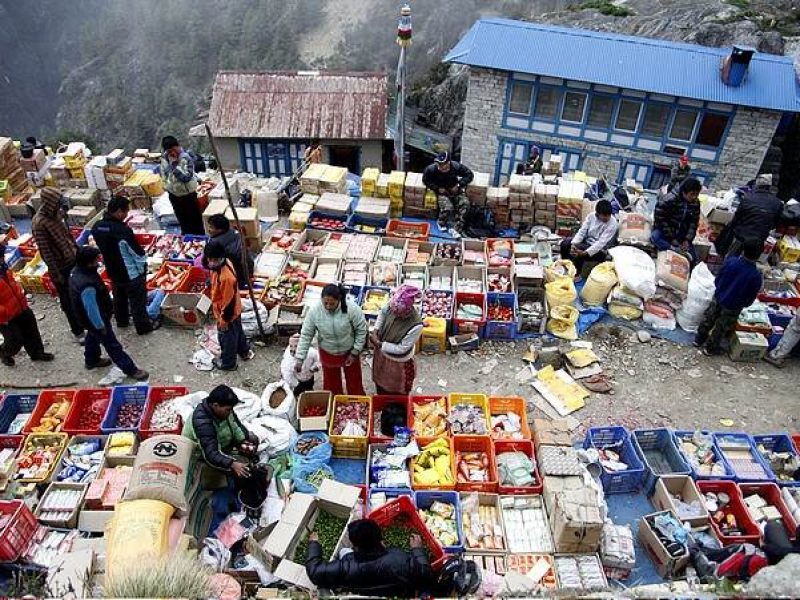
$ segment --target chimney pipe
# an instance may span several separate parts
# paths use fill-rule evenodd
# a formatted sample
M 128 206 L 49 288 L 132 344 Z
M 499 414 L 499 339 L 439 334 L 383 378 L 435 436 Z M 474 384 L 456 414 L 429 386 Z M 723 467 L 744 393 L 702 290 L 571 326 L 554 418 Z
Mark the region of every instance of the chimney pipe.
M 755 51 L 753 48 L 738 46 L 734 46 L 729 54 L 723 61 L 721 71 L 721 76 L 723 83 L 732 87 L 737 87 L 743 83 L 745 77 L 750 63 Z

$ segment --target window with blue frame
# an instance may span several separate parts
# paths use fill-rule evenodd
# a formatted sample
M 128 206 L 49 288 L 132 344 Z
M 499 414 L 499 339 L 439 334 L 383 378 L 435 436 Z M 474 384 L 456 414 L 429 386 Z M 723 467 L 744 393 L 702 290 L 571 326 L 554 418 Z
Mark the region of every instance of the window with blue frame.
M 239 139 L 241 169 L 247 172 L 266 177 L 277 177 L 288 176 L 294 173 L 302 163 L 306 147 L 305 143 L 300 143 L 290 140 Z
M 560 155 L 562 159 L 562 168 L 564 172 L 579 170 L 582 164 L 582 155 L 580 151 L 552 146 L 544 145 L 532 141 L 509 139 L 500 139 L 495 176 L 495 185 L 506 184 L 512 173 L 516 172 L 517 166 L 523 164 L 530 154 L 530 149 L 534 146 L 538 146 L 543 161 L 548 161 L 552 155 Z
M 674 154 L 675 149 L 687 152 L 692 159 L 714 162 L 718 160 L 736 108 L 687 99 L 683 99 L 592 84 L 531 76 L 522 76 L 518 79 L 510 73 L 503 123 L 506 129 L 533 131 L 608 145 Z

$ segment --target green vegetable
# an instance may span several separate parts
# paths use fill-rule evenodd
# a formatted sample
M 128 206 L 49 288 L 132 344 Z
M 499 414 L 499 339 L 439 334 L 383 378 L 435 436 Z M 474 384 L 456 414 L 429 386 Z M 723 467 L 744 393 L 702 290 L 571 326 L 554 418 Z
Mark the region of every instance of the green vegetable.
M 348 519 L 334 516 L 327 512 L 320 510 L 314 525 L 313 530 L 319 537 L 319 541 L 322 547 L 322 554 L 325 561 L 330 561 L 339 539 L 347 524 Z M 305 563 L 307 559 L 308 543 L 308 534 L 304 534 L 298 543 L 293 557 L 293 561 L 301 564 Z
M 410 542 L 410 536 L 419 532 L 411 526 L 406 518 L 400 517 L 387 527 L 381 529 L 385 548 L 392 548 L 407 551 L 411 551 Z M 432 557 L 431 552 L 423 538 L 423 546 L 429 559 Z

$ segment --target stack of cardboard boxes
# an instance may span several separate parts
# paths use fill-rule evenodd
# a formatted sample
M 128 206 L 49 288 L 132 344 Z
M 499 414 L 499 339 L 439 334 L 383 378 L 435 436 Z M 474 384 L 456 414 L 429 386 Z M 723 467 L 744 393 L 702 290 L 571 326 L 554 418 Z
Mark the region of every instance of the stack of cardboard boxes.
M 15 207 L 21 207 L 23 213 L 18 216 L 28 214 L 24 204 L 28 199 L 28 185 L 24 170 L 20 163 L 20 155 L 11 138 L 0 137 L 0 203 L 3 207 L 0 211 L 5 214 L 10 211 L 12 216 L 16 216 Z
M 554 232 L 556 228 L 556 215 L 559 187 L 556 185 L 540 183 L 534 186 L 533 194 L 534 208 L 534 222 L 538 225 L 546 226 Z
M 106 165 L 104 169 L 104 174 L 108 189 L 113 192 L 122 186 L 125 182 L 133 173 L 133 163 L 130 157 L 125 156 L 124 150 L 120 149 L 115 149 L 106 156 Z
M 403 216 L 404 196 L 404 190 L 406 173 L 402 171 L 392 171 L 389 175 L 387 185 L 388 195 L 391 201 L 391 218 L 400 218 Z
M 524 225 L 533 225 L 534 217 L 533 192 L 534 178 L 530 176 L 518 175 L 515 174 L 511 176 L 508 186 L 510 190 L 509 197 L 510 221 L 512 227 L 519 228 Z
M 573 181 L 562 180 L 558 188 L 557 209 L 556 232 L 563 237 L 568 237 L 574 234 L 581 227 L 581 219 L 583 207 L 583 200 L 586 188 L 585 182 L 571 180 Z
M 509 206 L 510 196 L 510 192 L 509 188 L 503 187 L 490 187 L 487 189 L 486 206 L 493 214 L 496 227 L 508 227 L 510 224 L 510 210 Z
M 466 188 L 466 195 L 470 202 L 474 206 L 485 206 L 486 203 L 490 177 L 488 173 L 475 172 L 473 180 Z
M 69 187 L 87 187 L 86 176 L 84 169 L 87 163 L 86 151 L 85 144 L 78 142 L 70 142 L 66 148 L 59 151 L 56 156 L 62 159 L 69 175 Z
M 421 173 L 408 172 L 406 176 L 404 188 L 404 205 L 403 209 L 405 216 L 417 218 L 435 218 L 437 214 L 436 207 L 436 195 L 431 191 L 426 189 L 424 185 Z

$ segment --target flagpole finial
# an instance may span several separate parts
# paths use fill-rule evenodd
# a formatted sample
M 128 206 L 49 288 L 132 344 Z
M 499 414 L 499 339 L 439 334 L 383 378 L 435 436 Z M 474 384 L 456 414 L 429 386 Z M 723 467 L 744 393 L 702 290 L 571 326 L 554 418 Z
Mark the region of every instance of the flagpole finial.
M 398 30 L 396 42 L 401 47 L 406 48 L 412 44 L 412 25 L 411 16 L 412 12 L 409 4 L 405 4 L 401 7 L 400 16 L 398 23 Z

